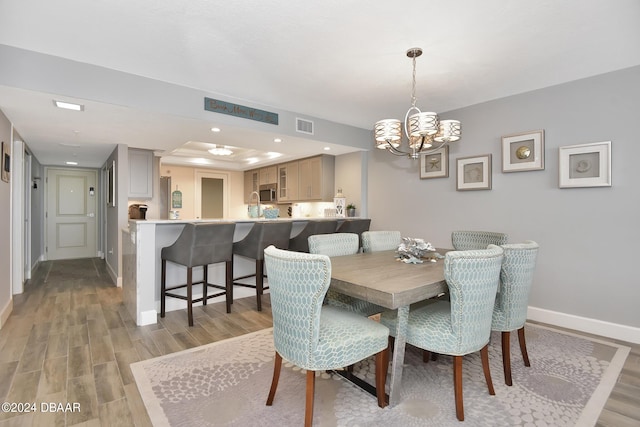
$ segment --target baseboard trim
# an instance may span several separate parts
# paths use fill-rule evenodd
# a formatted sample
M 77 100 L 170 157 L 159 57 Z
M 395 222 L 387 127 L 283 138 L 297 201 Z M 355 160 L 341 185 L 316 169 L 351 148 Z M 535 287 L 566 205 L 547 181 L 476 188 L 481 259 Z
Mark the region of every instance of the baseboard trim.
M 155 310 L 149 310 L 147 311 L 143 311 L 139 313 L 139 317 L 137 320 L 137 325 L 140 326 L 148 325 L 157 323 L 157 316 L 158 312 Z
M 640 328 L 597 320 L 548 310 L 534 307 L 528 307 L 528 319 L 535 321 L 566 328 L 620 340 L 636 344 L 640 344 Z
M 118 287 L 122 287 L 122 278 L 118 277 L 117 273 L 113 270 L 112 266 L 107 262 L 104 264 L 106 264 L 107 270 L 112 281 Z
M 11 297 L 5 306 L 0 313 L 0 329 L 2 329 L 6 323 L 13 310 L 13 297 L 12 299 Z

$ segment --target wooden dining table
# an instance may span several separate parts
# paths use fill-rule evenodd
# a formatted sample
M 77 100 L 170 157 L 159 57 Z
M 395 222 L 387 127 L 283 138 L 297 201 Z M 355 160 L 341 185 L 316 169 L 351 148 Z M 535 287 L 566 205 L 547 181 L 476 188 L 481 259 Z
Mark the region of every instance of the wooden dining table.
M 383 251 L 371 253 L 361 253 L 345 256 L 331 257 L 331 288 L 341 293 L 354 297 L 391 309 L 397 309 L 398 320 L 396 330 L 392 332 L 395 336 L 389 386 L 389 405 L 394 406 L 400 402 L 401 385 L 409 310 L 409 305 L 447 293 L 447 286 L 444 277 L 443 258 L 433 262 L 426 260 L 421 264 L 410 264 L 397 260 L 395 251 Z M 438 249 L 437 253 L 444 254 L 447 250 Z

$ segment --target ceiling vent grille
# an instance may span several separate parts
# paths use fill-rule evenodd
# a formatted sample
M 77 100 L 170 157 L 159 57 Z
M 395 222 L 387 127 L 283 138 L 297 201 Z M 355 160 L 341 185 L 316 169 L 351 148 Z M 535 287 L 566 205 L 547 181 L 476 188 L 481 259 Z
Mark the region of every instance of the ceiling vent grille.
M 298 132 L 307 134 L 312 135 L 314 134 L 314 124 L 312 121 L 299 118 L 296 118 L 296 131 Z

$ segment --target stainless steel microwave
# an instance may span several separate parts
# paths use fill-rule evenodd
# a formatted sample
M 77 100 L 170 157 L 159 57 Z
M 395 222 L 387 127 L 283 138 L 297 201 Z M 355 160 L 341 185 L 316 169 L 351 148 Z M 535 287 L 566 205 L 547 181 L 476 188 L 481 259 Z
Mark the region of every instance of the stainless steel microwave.
M 259 189 L 260 203 L 273 203 L 277 202 L 277 188 L 276 184 L 266 184 L 264 185 L 260 185 Z

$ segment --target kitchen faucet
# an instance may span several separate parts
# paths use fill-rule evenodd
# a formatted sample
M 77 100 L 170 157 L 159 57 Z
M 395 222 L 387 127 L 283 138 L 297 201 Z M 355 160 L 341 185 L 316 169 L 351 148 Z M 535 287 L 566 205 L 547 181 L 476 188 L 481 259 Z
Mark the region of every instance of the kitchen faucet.
M 257 200 L 256 205 L 256 217 L 260 217 L 260 196 L 258 192 L 254 191 L 250 193 L 249 200 L 248 210 L 249 212 L 249 216 L 251 216 L 251 209 L 250 211 L 251 206 L 250 204 L 254 195 L 254 193 Z

